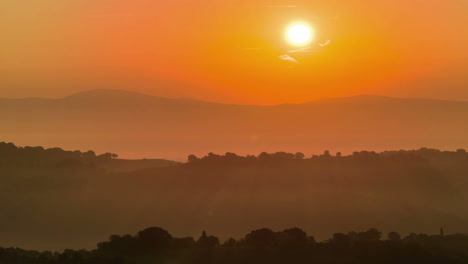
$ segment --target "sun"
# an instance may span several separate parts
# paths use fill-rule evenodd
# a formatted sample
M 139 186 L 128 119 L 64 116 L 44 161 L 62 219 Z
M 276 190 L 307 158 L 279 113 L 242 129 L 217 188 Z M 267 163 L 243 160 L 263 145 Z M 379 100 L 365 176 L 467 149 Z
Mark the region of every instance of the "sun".
M 313 33 L 311 29 L 311 28 L 304 24 L 295 24 L 289 28 L 287 32 L 287 36 L 288 40 L 295 44 L 305 44 L 309 42 L 312 38 Z

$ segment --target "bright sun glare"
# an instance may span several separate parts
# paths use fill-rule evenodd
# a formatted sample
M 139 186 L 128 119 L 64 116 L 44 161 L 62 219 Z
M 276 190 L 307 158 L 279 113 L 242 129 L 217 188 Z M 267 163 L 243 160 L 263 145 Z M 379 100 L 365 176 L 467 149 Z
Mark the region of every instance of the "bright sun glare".
M 312 37 L 312 30 L 307 26 L 303 24 L 297 24 L 290 27 L 287 34 L 290 41 L 295 44 L 304 44 L 310 41 Z

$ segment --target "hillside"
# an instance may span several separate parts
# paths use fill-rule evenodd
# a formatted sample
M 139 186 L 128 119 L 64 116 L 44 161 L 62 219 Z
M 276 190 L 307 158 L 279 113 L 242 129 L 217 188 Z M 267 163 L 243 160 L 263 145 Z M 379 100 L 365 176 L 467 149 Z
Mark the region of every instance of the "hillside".
M 244 154 L 252 153 L 302 150 L 308 155 L 328 149 L 345 153 L 361 149 L 383 150 L 428 147 L 444 149 L 454 149 L 468 146 L 468 122 L 462 122 L 468 115 L 468 103 L 464 102 L 418 99 L 407 99 L 372 96 L 361 96 L 325 99 L 307 103 L 271 106 L 230 105 L 183 99 L 171 99 L 118 90 L 94 90 L 77 94 L 61 99 L 0 99 L 1 139 L 23 145 L 61 146 L 68 149 L 93 149 L 99 152 L 109 151 L 117 153 L 126 158 L 159 157 L 183 161 L 188 154 L 203 155 L 211 151 L 221 153 L 228 151 Z
M 300 154 L 281 153 L 242 157 L 231 153 L 223 156 L 212 154 L 202 158 L 192 157 L 189 163 L 127 171 L 121 171 L 128 163 L 117 160 L 107 160 L 119 164 L 114 172 L 92 164 L 78 166 L 74 163 L 31 167 L 29 162 L 0 163 L 0 209 L 2 213 L 0 220 L 0 243 L 2 247 L 16 246 L 29 249 L 54 250 L 68 248 L 95 248 L 95 242 L 116 233 L 132 233 L 149 226 L 160 226 L 173 230 L 175 236 L 198 236 L 202 230 L 219 235 L 222 240 L 232 236 L 238 238 L 250 230 L 267 227 L 279 230 L 299 225 L 319 240 L 327 239 L 335 232 L 344 232 L 375 227 L 385 232 L 398 231 L 404 236 L 411 232 L 436 234 L 442 225 L 448 233 L 467 232 L 466 223 L 468 216 L 465 206 L 468 199 L 467 193 L 468 155 L 464 150 L 449 152 L 427 149 L 410 151 L 356 152 L 351 155 L 331 155 L 327 153 L 306 159 Z

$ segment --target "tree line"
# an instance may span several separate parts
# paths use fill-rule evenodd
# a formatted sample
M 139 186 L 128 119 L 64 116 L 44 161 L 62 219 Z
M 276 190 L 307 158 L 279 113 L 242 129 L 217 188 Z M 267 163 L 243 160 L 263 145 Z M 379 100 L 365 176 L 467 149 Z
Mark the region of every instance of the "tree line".
M 200 157 L 193 155 L 188 155 L 188 164 L 193 165 L 217 165 L 221 166 L 238 165 L 255 165 L 262 164 L 275 165 L 338 162 L 369 162 L 390 161 L 413 162 L 422 162 L 434 159 L 464 159 L 468 158 L 467 150 L 459 149 L 455 151 L 443 151 L 435 149 L 426 148 L 422 148 L 417 150 L 409 150 L 387 151 L 378 153 L 374 151 L 356 151 L 349 155 L 343 155 L 340 151 L 333 154 L 327 150 L 320 155 L 314 155 L 307 157 L 301 152 L 292 153 L 284 152 L 279 152 L 271 153 L 263 152 L 258 155 L 248 155 L 244 156 L 229 152 L 222 155 L 215 154 L 211 152 L 207 155 Z M 77 150 L 73 151 L 69 151 L 58 148 L 45 148 L 40 146 L 34 147 L 29 146 L 23 147 L 19 147 L 12 143 L 0 142 L 0 167 L 33 167 L 56 166 L 73 166 L 94 165 L 114 159 L 118 158 L 117 154 L 108 152 L 98 155 L 94 151 L 90 150 L 84 152 Z
M 333 155 L 330 151 L 326 150 L 320 155 L 313 155 L 307 159 L 303 152 L 292 153 L 284 152 L 279 152 L 271 153 L 263 152 L 256 156 L 252 155 L 243 156 L 228 152 L 223 155 L 215 154 L 211 152 L 207 155 L 200 158 L 194 155 L 189 155 L 187 160 L 189 164 L 204 165 L 212 165 L 216 164 L 221 165 L 261 164 L 294 164 L 320 162 L 347 161 L 351 162 L 362 161 L 366 162 L 375 161 L 375 162 L 388 160 L 395 161 L 422 162 L 434 159 L 464 159 L 468 158 L 467 150 L 459 149 L 455 151 L 443 151 L 435 149 L 425 148 L 421 148 L 417 150 L 384 151 L 379 153 L 372 151 L 356 151 L 349 155 L 343 155 L 340 151 Z
M 361 232 L 335 233 L 331 238 L 318 243 L 313 236 L 309 236 L 302 229 L 295 227 L 276 232 L 266 228 L 251 231 L 241 239 L 230 238 L 221 243 L 216 236 L 208 235 L 204 230 L 199 238 L 187 237 L 178 238 L 173 236 L 167 231 L 158 227 L 150 227 L 139 232 L 135 235 L 113 235 L 106 241 L 98 243 L 97 248 L 93 250 L 65 250 L 61 252 L 46 252 L 31 251 L 15 248 L 0 248 L 0 263 L 11 264 L 118 264 L 145 263 L 287 263 L 341 263 L 345 264 L 364 263 L 435 263 L 439 264 L 462 263 L 468 263 L 468 235 L 460 234 L 444 235 L 443 230 L 437 235 L 418 234 L 412 233 L 404 237 L 395 232 L 390 232 L 384 237 L 380 231 L 374 228 Z
M 12 143 L 0 142 L 0 167 L 11 167 L 15 166 L 24 167 L 62 166 L 73 166 L 92 165 L 107 161 L 118 157 L 118 155 L 113 153 L 106 153 L 98 155 L 93 151 L 91 150 L 85 152 L 77 151 L 67 151 L 60 148 L 50 148 L 46 149 L 40 146 L 36 147 L 32 147 L 28 146 L 24 147 L 19 147 Z

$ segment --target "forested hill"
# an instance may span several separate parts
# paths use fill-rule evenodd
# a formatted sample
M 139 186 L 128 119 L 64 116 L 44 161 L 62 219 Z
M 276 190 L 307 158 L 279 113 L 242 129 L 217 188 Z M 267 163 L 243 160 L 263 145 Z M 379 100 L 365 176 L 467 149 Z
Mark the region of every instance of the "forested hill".
M 211 151 L 221 153 L 229 151 L 244 155 L 254 153 L 284 151 L 308 151 L 308 155 L 330 149 L 347 153 L 357 150 L 411 149 L 426 146 L 434 148 L 454 149 L 468 146 L 468 122 L 460 122 L 468 117 L 468 102 L 447 101 L 412 98 L 396 98 L 365 95 L 342 98 L 324 99 L 306 103 L 269 106 L 239 105 L 220 104 L 186 99 L 172 99 L 118 90 L 92 90 L 57 99 L 26 98 L 22 99 L 0 99 L 0 118 L 2 125 L 0 132 L 4 140 L 23 145 L 37 144 L 51 146 L 59 146 L 69 149 L 86 148 L 101 152 L 115 152 L 124 157 L 141 158 L 149 156 L 180 160 L 188 153 L 200 155 Z
M 47 157 L 50 150 L 38 150 L 44 154 L 36 157 L 45 162 L 33 163 L 25 148 L 18 148 L 8 144 L 1 144 L 3 165 L 0 166 L 0 206 L 2 213 L 0 220 L 0 245 L 36 249 L 93 248 L 96 241 L 115 233 L 129 233 L 148 226 L 163 226 L 173 231 L 176 237 L 182 234 L 197 236 L 201 230 L 209 230 L 223 240 L 230 236 L 238 238 L 248 231 L 266 226 L 279 230 L 294 226 L 300 226 L 320 240 L 326 239 L 334 233 L 378 227 L 384 232 L 399 230 L 404 237 L 411 232 L 432 234 L 442 225 L 449 233 L 468 232 L 467 225 L 468 213 L 465 207 L 468 200 L 468 155 L 465 150 L 443 151 L 428 149 L 377 152 L 359 151 L 349 155 L 326 152 L 320 155 L 306 156 L 300 153 L 281 152 L 244 156 L 228 153 L 221 155 L 211 153 L 205 156 L 189 155 L 188 162 L 155 167 L 152 160 L 129 161 L 116 167 L 117 158 L 102 162 L 97 160 L 100 155 L 95 155 L 94 165 L 83 159 L 83 151 L 78 162 L 62 162 L 66 159 Z M 50 153 L 63 153 L 57 156 L 69 157 L 70 153 L 55 150 Z M 11 158 L 17 163 L 7 163 Z M 6 146 L 10 151 L 4 152 Z
M 207 155 L 200 158 L 194 155 L 188 155 L 188 163 L 194 165 L 207 166 L 213 165 L 222 166 L 231 165 L 235 166 L 267 164 L 271 166 L 278 165 L 294 165 L 303 164 L 316 165 L 326 162 L 333 162 L 338 163 L 340 162 L 353 163 L 365 162 L 370 163 L 389 162 L 424 162 L 428 163 L 453 162 L 461 162 L 468 161 L 468 152 L 464 149 L 459 149 L 455 151 L 442 151 L 435 149 L 421 148 L 416 150 L 383 151 L 379 153 L 374 151 L 356 151 L 349 155 L 343 155 L 340 151 L 334 154 L 327 150 L 323 154 L 306 157 L 304 153 L 300 152 L 293 153 L 283 152 L 277 152 L 273 153 L 261 152 L 258 156 L 252 155 L 243 156 L 228 152 L 223 155 L 219 155 L 211 152 Z
M 239 239 L 232 238 L 221 240 L 216 236 L 203 231 L 198 237 L 186 236 L 176 237 L 160 227 L 151 227 L 140 231 L 134 235 L 111 235 L 107 241 L 97 243 L 97 249 L 89 250 L 74 250 L 68 249 L 61 252 L 40 251 L 29 251 L 17 248 L 0 248 L 0 263 L 11 264 L 146 264 L 153 263 L 168 264 L 172 263 L 185 264 L 216 264 L 220 263 L 235 264 L 283 263 L 300 264 L 304 263 L 343 264 L 412 264 L 416 263 L 433 264 L 463 264 L 468 262 L 468 236 L 464 234 L 444 234 L 443 229 L 436 235 L 420 234 L 412 233 L 404 237 L 394 231 L 383 234 L 377 229 L 373 228 L 358 232 L 334 233 L 330 238 L 323 241 L 319 241 L 298 227 L 288 228 L 276 232 L 268 228 L 262 228 L 251 231 Z
M 26 146 L 24 147 L 19 147 L 12 143 L 0 142 L 0 168 L 43 168 L 76 167 L 93 167 L 105 169 L 108 171 L 129 171 L 154 167 L 168 166 L 178 164 L 177 162 L 161 159 L 126 160 L 118 159 L 118 155 L 110 152 L 98 155 L 92 150 L 84 152 L 78 150 L 72 151 L 67 151 L 60 148 L 44 148 L 39 146 L 35 147 Z

